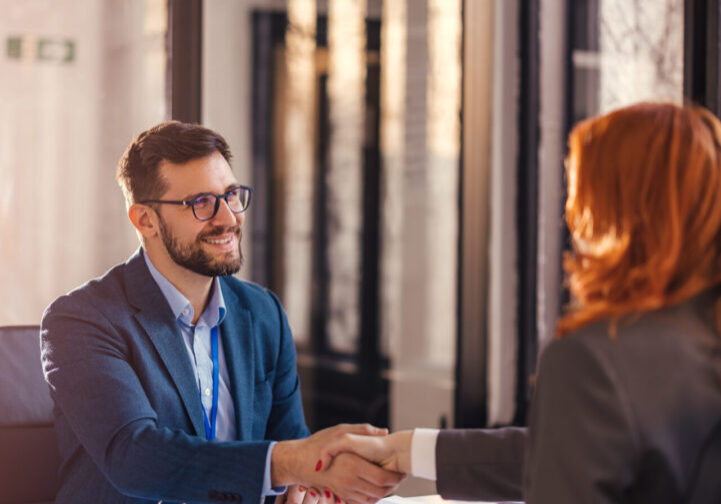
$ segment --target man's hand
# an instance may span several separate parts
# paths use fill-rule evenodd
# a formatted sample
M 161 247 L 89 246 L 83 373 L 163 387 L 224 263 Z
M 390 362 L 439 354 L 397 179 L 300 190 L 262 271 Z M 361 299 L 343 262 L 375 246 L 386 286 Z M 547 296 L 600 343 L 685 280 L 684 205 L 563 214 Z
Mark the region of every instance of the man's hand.
M 393 472 L 407 474 L 411 472 L 410 456 L 412 431 L 407 430 L 398 432 L 385 436 L 370 436 L 347 432 L 335 438 L 321 450 L 321 467 L 327 467 L 331 464 L 331 460 L 339 454 L 345 452 L 351 452 L 367 460 L 374 462 L 385 469 Z
M 336 456 L 331 462 L 331 457 L 326 458 L 327 462 L 321 461 L 321 455 L 326 446 L 336 446 L 344 436 L 352 434 L 368 437 L 379 437 L 387 435 L 387 430 L 377 428 L 367 424 L 359 425 L 349 425 L 343 424 L 320 431 L 305 439 L 282 441 L 275 445 L 271 458 L 271 483 L 273 487 L 300 484 L 308 488 L 316 488 L 321 490 L 320 497 L 328 499 L 341 499 L 350 504 L 363 504 L 375 502 L 392 492 L 403 479 L 404 475 L 383 469 L 353 454 L 336 452 Z M 330 497 L 325 493 L 329 491 Z

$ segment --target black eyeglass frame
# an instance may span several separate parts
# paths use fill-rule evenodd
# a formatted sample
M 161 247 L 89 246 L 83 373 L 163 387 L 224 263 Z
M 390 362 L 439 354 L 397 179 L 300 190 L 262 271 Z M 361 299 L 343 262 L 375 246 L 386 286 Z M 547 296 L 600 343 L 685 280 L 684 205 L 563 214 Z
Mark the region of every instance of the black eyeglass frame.
M 203 222 L 211 220 L 216 216 L 220 206 L 220 200 L 224 199 L 231 212 L 237 215 L 246 211 L 250 205 L 252 197 L 253 188 L 245 185 L 238 185 L 233 187 L 223 194 L 207 193 L 200 194 L 189 200 L 143 200 L 138 202 L 142 204 L 152 204 L 152 203 L 190 206 L 193 212 L 194 217 L 199 221 Z M 201 198 L 211 196 L 215 198 L 215 203 L 213 212 L 210 217 L 204 219 L 199 217 L 196 211 L 195 206 L 196 202 Z M 233 192 L 240 189 L 246 191 L 248 195 L 247 200 L 247 204 L 240 211 L 234 211 L 231 207 L 228 198 Z

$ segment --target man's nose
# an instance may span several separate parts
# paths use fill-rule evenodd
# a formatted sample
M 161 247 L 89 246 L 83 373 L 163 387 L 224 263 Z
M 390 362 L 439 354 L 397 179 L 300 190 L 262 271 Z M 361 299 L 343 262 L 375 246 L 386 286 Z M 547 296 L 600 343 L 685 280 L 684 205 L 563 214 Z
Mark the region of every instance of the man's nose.
M 244 214 L 237 214 L 233 213 L 224 198 L 221 198 L 219 202 L 219 207 L 217 212 L 213 219 L 213 223 L 217 225 L 223 225 L 230 226 L 237 224 L 242 225 L 244 218 Z

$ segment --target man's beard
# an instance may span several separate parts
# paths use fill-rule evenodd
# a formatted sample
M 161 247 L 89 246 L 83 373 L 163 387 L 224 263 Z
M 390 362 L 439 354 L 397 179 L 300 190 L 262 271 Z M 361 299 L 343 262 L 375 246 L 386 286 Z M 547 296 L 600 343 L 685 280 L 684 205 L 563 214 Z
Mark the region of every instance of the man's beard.
M 230 275 L 237 273 L 241 268 L 243 261 L 243 257 L 241 245 L 242 237 L 240 226 L 222 227 L 215 227 L 198 235 L 193 243 L 181 244 L 177 238 L 173 236 L 163 218 L 159 216 L 161 237 L 170 256 L 175 263 L 196 273 L 210 277 Z M 215 259 L 202 248 L 202 240 L 225 234 L 231 232 L 237 237 L 238 247 L 238 257 L 231 256 L 228 252 L 228 258 Z

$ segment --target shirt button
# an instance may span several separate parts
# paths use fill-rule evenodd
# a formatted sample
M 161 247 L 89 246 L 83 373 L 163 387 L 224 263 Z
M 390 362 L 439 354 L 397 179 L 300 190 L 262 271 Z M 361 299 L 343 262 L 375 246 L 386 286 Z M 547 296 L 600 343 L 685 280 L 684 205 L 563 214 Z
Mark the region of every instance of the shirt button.
M 183 310 L 183 314 L 186 315 L 190 314 L 189 313 L 189 309 L 187 308 L 186 308 Z
M 206 388 L 204 391 L 204 393 L 206 396 L 210 396 L 211 392 L 210 388 Z

